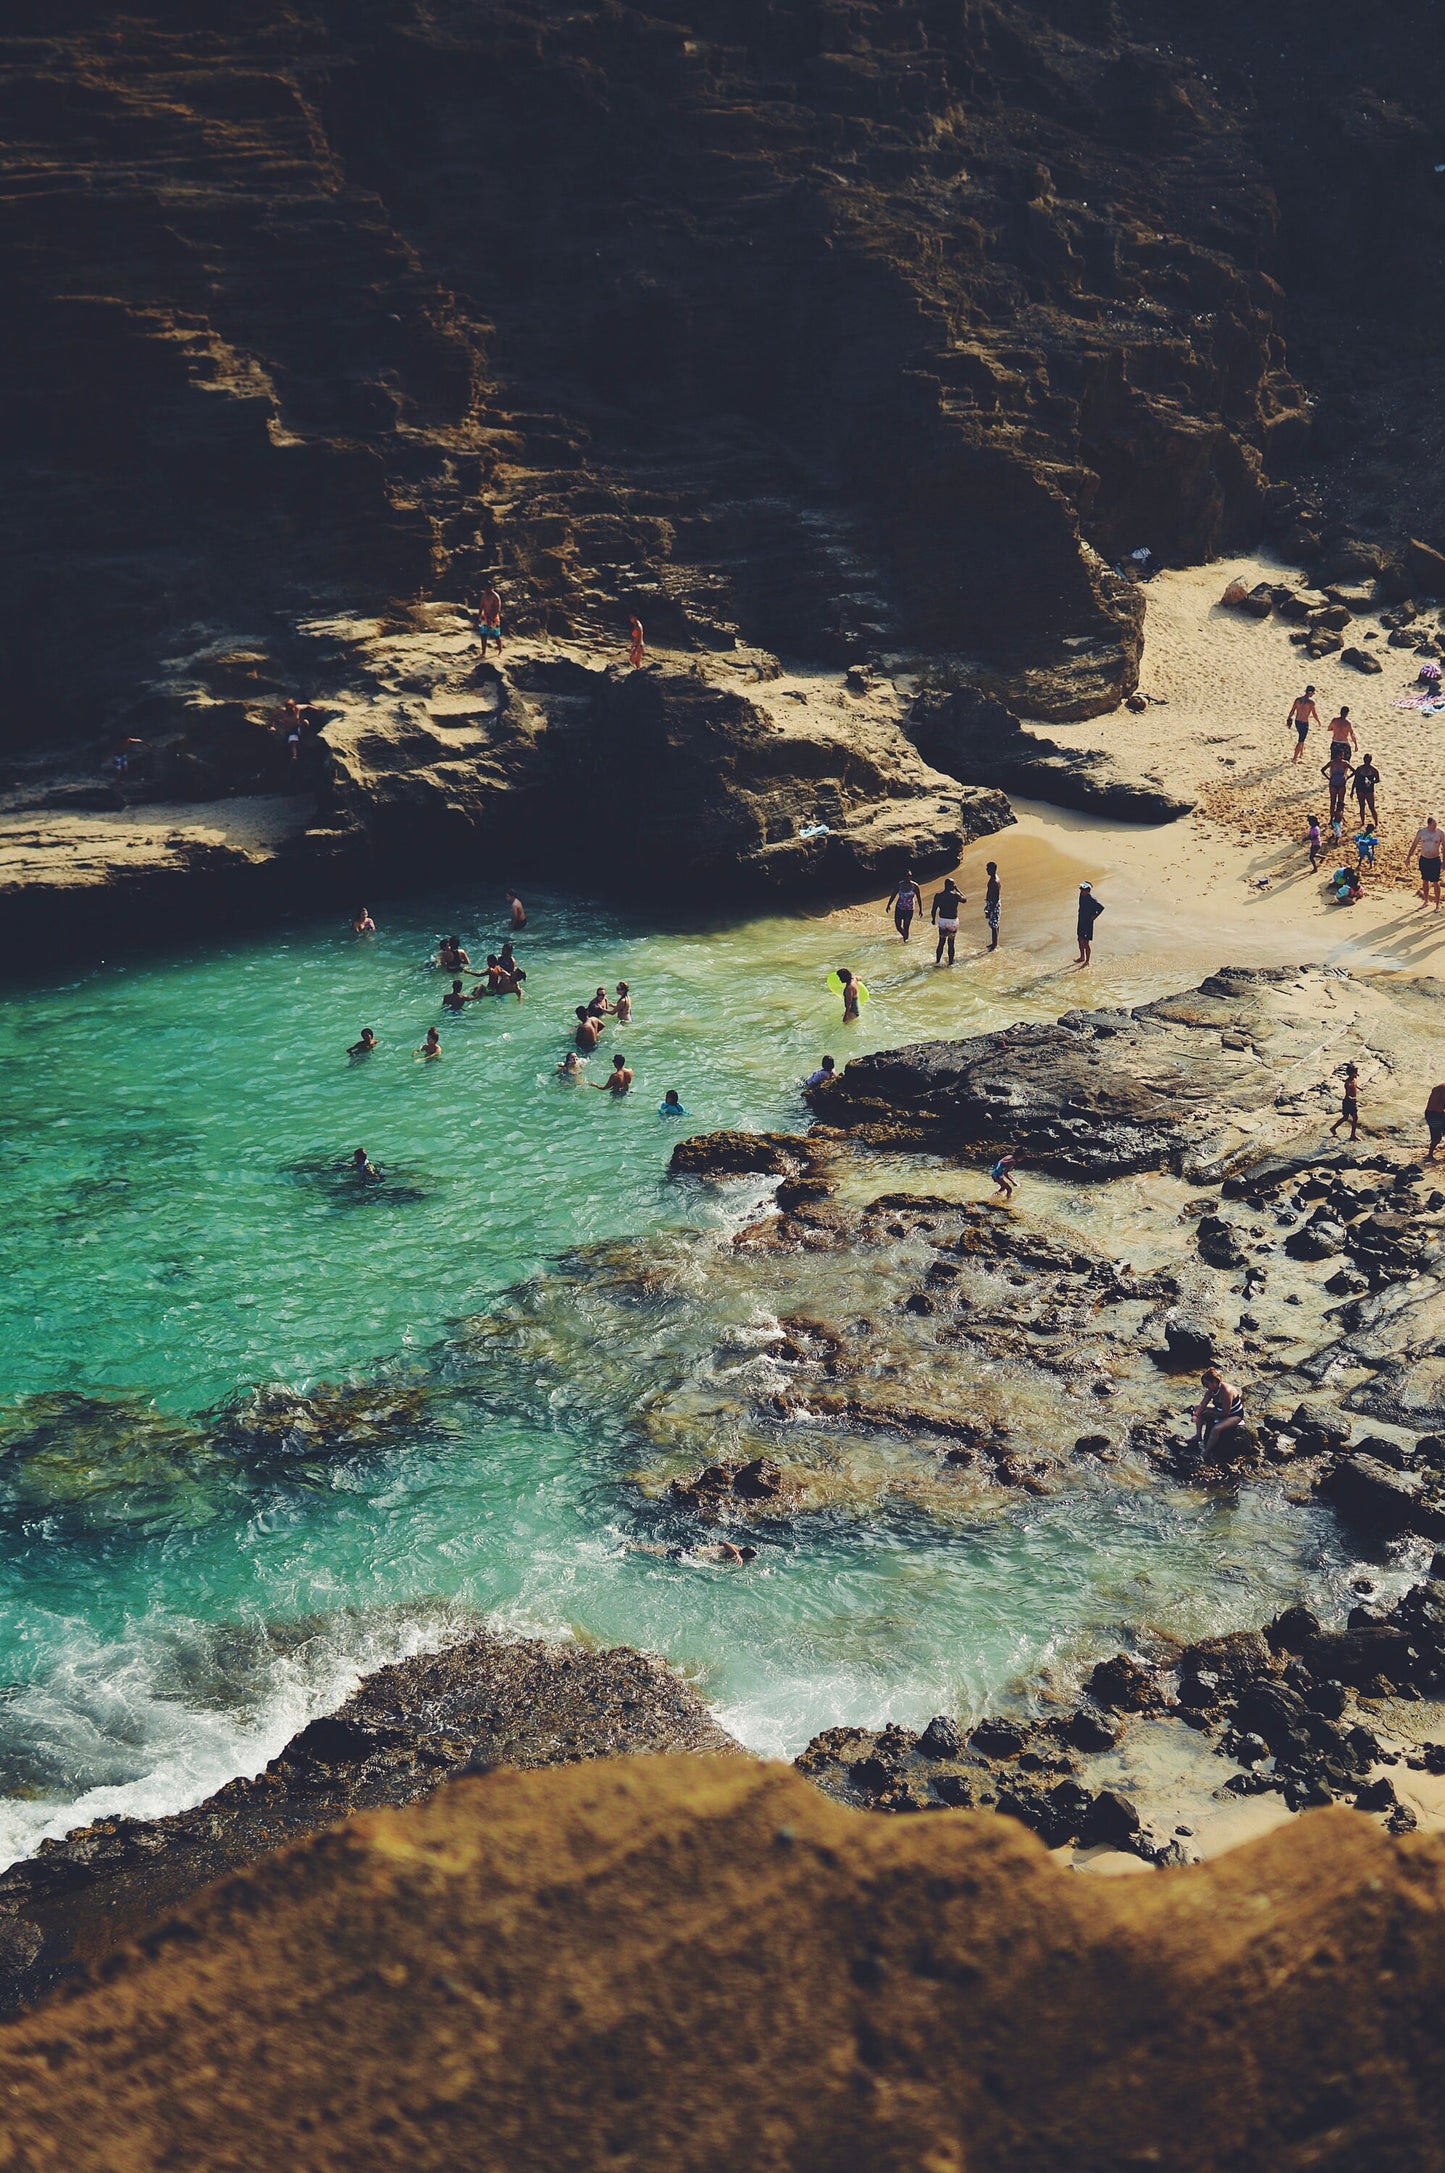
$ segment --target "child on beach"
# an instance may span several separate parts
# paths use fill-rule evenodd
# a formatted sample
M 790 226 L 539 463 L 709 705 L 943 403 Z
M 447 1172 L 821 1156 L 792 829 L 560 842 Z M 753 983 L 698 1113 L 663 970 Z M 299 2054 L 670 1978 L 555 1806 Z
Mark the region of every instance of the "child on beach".
M 1367 867 L 1373 870 L 1378 839 L 1374 824 L 1367 821 L 1362 830 L 1355 835 L 1354 842 L 1357 850 L 1359 867 L 1362 871 Z
M 1308 847 L 1311 872 L 1316 872 L 1323 854 L 1323 842 L 1320 824 L 1317 816 L 1312 815 L 1307 823 L 1306 842 Z

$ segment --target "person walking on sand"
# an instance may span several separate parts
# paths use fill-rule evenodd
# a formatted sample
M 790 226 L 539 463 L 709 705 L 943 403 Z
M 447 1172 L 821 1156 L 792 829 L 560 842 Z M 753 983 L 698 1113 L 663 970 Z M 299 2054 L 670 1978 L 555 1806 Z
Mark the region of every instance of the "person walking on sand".
M 890 894 L 884 910 L 892 909 L 895 927 L 901 939 L 906 943 L 910 940 L 912 920 L 922 905 L 922 893 L 910 870 L 904 874 L 895 892 Z
M 1332 754 L 1336 747 L 1355 748 L 1358 752 L 1358 743 L 1353 725 L 1350 719 L 1349 705 L 1342 704 L 1337 715 L 1330 721 L 1329 728 Z
M 1340 1116 L 1330 1128 L 1331 1137 L 1337 1135 L 1340 1127 L 1346 1123 L 1350 1124 L 1349 1141 L 1357 1139 L 1359 1124 L 1358 1093 L 1358 1068 L 1353 1062 L 1345 1066 Z
M 629 618 L 629 663 L 633 669 L 640 668 L 644 662 L 645 644 L 644 630 L 639 617 L 634 612 Z
M 489 643 L 494 643 L 499 655 L 502 647 L 500 627 L 502 605 L 500 597 L 490 580 L 480 595 L 478 610 L 478 628 L 481 645 L 481 655 L 485 657 Z
M 634 1076 L 632 1069 L 627 1066 L 624 1055 L 614 1055 L 611 1072 L 603 1082 L 590 1082 L 596 1090 L 610 1093 L 618 1097 L 625 1096 L 633 1084 Z
M 1006 1205 L 1011 1203 L 1016 1189 L 1016 1180 L 1012 1174 L 1015 1167 L 1015 1156 L 1007 1153 L 996 1160 L 989 1172 L 997 1190 L 999 1201 Z
M 1311 815 L 1307 823 L 1306 842 L 1309 854 L 1311 872 L 1317 872 L 1323 853 L 1323 840 L 1320 823 L 1317 816 Z
M 1424 1114 L 1431 1145 L 1423 1160 L 1434 1163 L 1437 1150 L 1445 1136 L 1445 1082 L 1432 1089 L 1427 1101 Z
M 1376 789 L 1380 780 L 1380 773 L 1374 764 L 1372 754 L 1366 752 L 1355 769 L 1350 788 L 1356 797 L 1361 818 L 1367 817 L 1372 821 L 1377 821 Z
M 1294 764 L 1300 762 L 1304 754 L 1306 741 L 1310 727 L 1320 721 L 1314 698 L 1315 688 L 1307 684 L 1302 695 L 1296 697 L 1290 709 L 1287 720 L 1287 728 L 1292 726 L 1296 734 L 1296 745 L 1293 757 Z
M 1103 904 L 1094 897 L 1091 884 L 1086 881 L 1080 885 L 1076 930 L 1079 952 L 1076 964 L 1086 967 L 1091 963 L 1093 930 L 1097 919 L 1104 909 Z
M 1445 855 L 1445 835 L 1431 814 L 1417 832 L 1409 849 L 1410 854 L 1416 857 L 1421 880 L 1420 896 L 1422 907 L 1433 902 L 1434 910 L 1441 910 L 1442 859 Z
M 987 880 L 984 905 L 984 917 L 990 932 L 989 950 L 994 952 L 998 948 L 1001 913 L 1001 887 L 995 863 L 989 861 L 986 865 Z
M 934 897 L 931 910 L 931 920 L 936 926 L 938 937 L 935 956 L 935 967 L 943 962 L 945 949 L 949 966 L 955 963 L 955 948 L 959 922 L 959 909 L 966 899 L 958 890 L 952 876 L 946 878 L 940 890 Z

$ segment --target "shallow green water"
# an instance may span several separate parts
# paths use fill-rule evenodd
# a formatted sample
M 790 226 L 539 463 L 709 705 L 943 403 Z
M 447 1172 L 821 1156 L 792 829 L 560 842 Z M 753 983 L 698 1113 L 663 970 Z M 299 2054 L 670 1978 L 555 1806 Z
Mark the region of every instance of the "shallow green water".
M 1029 954 L 935 975 L 922 948 L 903 954 L 876 913 L 766 921 L 665 936 L 576 900 L 537 899 L 521 947 L 531 1000 L 478 1003 L 454 1021 L 439 1010 L 446 979 L 425 965 L 439 932 L 457 927 L 476 961 L 503 933 L 459 896 L 384 910 L 375 942 L 318 924 L 170 957 L 94 967 L 0 1001 L 0 1166 L 8 1209 L 0 1377 L 7 1401 L 42 1391 L 126 1392 L 184 1416 L 257 1383 L 365 1379 L 382 1369 L 431 1378 L 446 1329 L 584 1241 L 718 1221 L 738 1206 L 674 1186 L 664 1171 L 677 1132 L 655 1114 L 663 1088 L 677 1085 L 697 1127 L 802 1124 L 796 1081 L 826 1046 L 837 1054 L 1064 1009 L 1072 986 Z M 773 1537 L 745 1573 L 635 1553 L 628 1408 L 602 1409 L 561 1376 L 461 1389 L 400 1444 L 292 1482 L 262 1477 L 105 1524 L 35 1500 L 0 1527 L 0 1856 L 101 1811 L 169 1809 L 260 1763 L 374 1663 L 445 1637 L 460 1615 L 651 1646 L 692 1672 L 725 1721 L 756 1748 L 792 1752 L 822 1725 L 979 1708 L 1024 1673 L 1075 1666 L 1141 1621 L 1188 1629 L 1258 1618 L 1279 1597 L 1338 1587 L 1344 1569 L 1328 1522 L 1248 1494 L 1235 1510 L 1174 1493 L 1097 1487 L 952 1534 L 900 1516 Z M 623 977 L 635 989 L 635 1025 L 605 1038 L 593 1074 L 622 1047 L 640 1082 L 625 1104 L 555 1079 L 576 1002 Z M 838 962 L 856 965 L 874 990 L 861 1027 L 845 1040 L 823 977 Z M 333 1166 L 359 1143 L 389 1172 L 380 1195 L 358 1197 Z M 1094 1001 L 1138 1000 L 1159 990 L 1099 976 Z M 423 1065 L 410 1052 L 440 1019 L 446 1057 Z M 370 1023 L 383 1047 L 356 1066 L 344 1049 Z

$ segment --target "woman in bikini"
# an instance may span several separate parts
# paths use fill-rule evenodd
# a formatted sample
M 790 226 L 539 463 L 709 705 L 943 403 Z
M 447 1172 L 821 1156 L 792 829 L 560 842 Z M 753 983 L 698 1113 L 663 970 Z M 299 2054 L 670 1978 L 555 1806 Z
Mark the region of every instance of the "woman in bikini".
M 1242 1392 L 1236 1385 L 1226 1381 L 1218 1368 L 1211 1365 L 1202 1375 L 1203 1396 L 1193 1413 L 1195 1432 L 1194 1443 L 1206 1457 L 1238 1429 L 1244 1418 L 1244 1401 Z

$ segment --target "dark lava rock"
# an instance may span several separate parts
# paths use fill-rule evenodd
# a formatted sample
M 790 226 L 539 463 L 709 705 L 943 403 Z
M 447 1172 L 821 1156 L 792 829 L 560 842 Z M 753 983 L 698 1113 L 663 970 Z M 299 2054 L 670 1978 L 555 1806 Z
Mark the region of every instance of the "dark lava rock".
M 1309 1640 L 1303 1657 L 1315 1678 L 1365 1689 L 1383 1675 L 1394 1681 L 1406 1681 L 1414 1668 L 1412 1641 L 1404 1631 L 1387 1625 L 1323 1633 Z
M 1196 1320 L 1176 1317 L 1171 1313 L 1164 1321 L 1165 1355 L 1169 1364 L 1182 1370 L 1199 1370 L 1215 1361 L 1216 1349 L 1212 1331 Z
M 1263 1634 L 1256 1631 L 1236 1631 L 1201 1640 L 1186 1649 L 1179 1661 L 1180 1674 L 1198 1677 L 1208 1673 L 1230 1691 L 1258 1677 L 1269 1674 L 1274 1665 L 1274 1656 Z
M 1113 1747 L 1120 1739 L 1121 1729 L 1107 1720 L 1104 1714 L 1088 1706 L 1080 1708 L 1063 1723 L 1061 1733 L 1063 1741 L 1076 1750 L 1086 1753 L 1098 1752 Z
M 1303 1261 L 1317 1261 L 1336 1255 L 1344 1248 L 1347 1233 L 1343 1225 L 1330 1218 L 1319 1221 L 1312 1220 L 1302 1228 L 1291 1232 L 1285 1241 L 1285 1251 L 1290 1257 Z
M 1358 646 L 1347 646 L 1341 652 L 1340 663 L 1365 674 L 1378 674 L 1383 672 L 1383 666 L 1372 653 Z
M 1114 1790 L 1104 1789 L 1094 1797 L 1091 1812 L 1082 1838 L 1091 1843 L 1126 1849 L 1138 1839 L 1141 1829 L 1140 1816 L 1134 1804 L 1125 1796 Z
M 817 1105 L 832 1126 L 872 1127 L 894 1140 L 913 1139 L 942 1149 L 1005 1145 L 1042 1167 L 1097 1179 L 1159 1167 L 1183 1167 L 1196 1141 L 1217 1126 L 1220 1107 L 1246 1110 L 1273 1106 L 1281 1080 L 1248 1046 L 1224 1047 L 1215 1018 L 1257 998 L 1258 975 L 1274 969 L 1228 969 L 1188 997 L 1166 999 L 1129 1013 L 1069 1013 L 1053 1024 L 1027 1023 L 963 1040 L 929 1042 L 854 1058 Z
M 1197 1226 L 1196 1239 L 1201 1257 L 1210 1265 L 1226 1270 L 1242 1265 L 1247 1258 L 1237 1232 L 1229 1222 L 1217 1215 L 1210 1214 L 1201 1217 Z
M 1391 1809 L 1398 1801 L 1394 1785 L 1388 1776 L 1383 1776 L 1358 1788 L 1354 1797 L 1355 1807 L 1361 1810 L 1375 1812 Z
M 1026 1729 L 999 1716 L 991 1716 L 980 1722 L 973 1730 L 969 1738 L 970 1748 L 987 1758 L 1006 1758 L 1014 1756 L 1023 1749 L 1027 1738 Z
M 732 1501 L 751 1503 L 775 1498 L 782 1493 L 782 1477 L 777 1466 L 767 1459 L 758 1458 L 739 1466 L 714 1465 L 706 1468 L 691 1478 L 675 1478 L 668 1487 L 668 1499 L 677 1505 L 694 1511 L 713 1512 Z
M 917 1746 L 920 1754 L 928 1758 L 938 1760 L 957 1757 L 960 1749 L 961 1737 L 957 1722 L 948 1716 L 937 1715 L 930 1721 L 920 1737 Z
M 676 1143 L 669 1162 L 670 1174 L 720 1176 L 743 1175 L 786 1175 L 798 1166 L 800 1143 L 790 1135 L 727 1130 L 693 1136 Z
M 1341 1458 L 1322 1479 L 1320 1490 L 1342 1514 L 1356 1523 L 1387 1536 L 1408 1532 L 1435 1539 L 1445 1538 L 1445 1499 L 1436 1476 L 1395 1469 L 1374 1456 L 1355 1454 Z
M 452 1774 L 501 1764 L 530 1768 L 605 1756 L 737 1750 L 697 1698 L 661 1661 L 625 1648 L 602 1651 L 530 1641 L 511 1643 L 483 1632 L 438 1652 L 397 1663 L 374 1673 L 336 1713 L 310 1722 L 256 1778 L 237 1778 L 197 1807 L 151 1822 L 109 1817 L 57 1841 L 0 1875 L 0 1924 L 16 1914 L 31 1928 L 8 1946 L 0 1938 L 0 2006 L 8 2012 L 142 1930 L 198 1888 L 298 1837 L 330 1826 L 359 1809 L 418 1802 Z
M 1231 1714 L 1232 1724 L 1240 1735 L 1260 1736 L 1277 1757 L 1308 1748 L 1310 1739 L 1303 1725 L 1306 1712 L 1303 1700 L 1281 1682 L 1262 1681 L 1250 1685 L 1240 1696 Z
M 1154 1673 L 1129 1655 L 1122 1652 L 1095 1665 L 1084 1686 L 1099 1705 L 1114 1711 L 1141 1712 L 1160 1703 L 1160 1694 Z
M 1298 1604 L 1286 1609 L 1267 1626 L 1263 1634 L 1269 1646 L 1276 1651 L 1297 1654 L 1305 1652 L 1311 1640 L 1322 1634 L 1322 1625 L 1316 1615 L 1306 1606 Z

